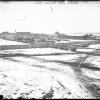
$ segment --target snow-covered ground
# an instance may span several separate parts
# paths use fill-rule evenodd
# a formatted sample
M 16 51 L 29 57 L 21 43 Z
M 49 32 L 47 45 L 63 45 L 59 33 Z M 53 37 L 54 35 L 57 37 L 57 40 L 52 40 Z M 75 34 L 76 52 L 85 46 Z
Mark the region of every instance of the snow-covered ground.
M 24 43 L 13 41 L 8 40 L 0 39 L 0 45 L 23 45 L 28 43 Z
M 90 45 L 89 46 L 84 48 L 84 47 L 79 48 L 75 51 L 86 52 L 96 52 L 100 53 L 100 50 L 97 49 L 100 49 L 100 44 L 92 44 Z
M 100 71 L 99 70 L 97 71 L 89 70 L 88 68 L 88 70 L 85 68 L 83 68 L 82 71 L 85 75 L 91 78 L 98 79 L 100 79 Z
M 5 54 L 9 53 L 7 54 L 12 53 L 17 53 L 30 54 L 45 54 L 58 53 L 63 53 L 61 54 L 66 53 L 74 53 L 70 51 L 56 49 L 52 48 L 31 48 L 29 49 L 20 49 L 6 50 L 0 51 L 0 53 L 7 53 Z
M 89 45 L 89 48 L 96 49 L 100 49 L 100 44 L 92 44 L 94 45 Z
M 75 42 L 83 42 L 92 41 L 94 40 L 83 40 L 73 39 L 69 39 L 70 41 Z
M 94 50 L 94 49 L 82 48 L 83 49 L 78 49 L 75 51 L 86 52 L 93 52 Z
M 56 40 L 56 43 L 70 43 L 79 42 L 79 44 L 82 43 L 87 43 L 87 41 L 89 42 L 93 42 L 93 40 L 79 40 L 77 39 L 78 40 L 74 39 L 68 39 L 67 41 L 63 41 L 57 42 Z
M 25 54 L 33 54 L 33 56 L 27 57 L 28 56 L 14 57 L 1 57 L 0 60 L 0 94 L 4 96 L 4 98 L 16 98 L 20 97 L 27 98 L 93 98 L 91 94 L 77 78 L 73 69 L 72 66 L 71 66 L 66 63 L 67 64 L 58 63 L 56 62 L 62 61 L 66 62 L 69 61 L 73 61 L 73 59 L 76 59 L 79 55 L 73 53 L 69 51 L 55 49 L 49 48 L 40 49 L 39 48 L 35 49 L 29 49 L 13 50 L 15 54 L 19 52 Z M 34 56 L 34 54 L 52 54 L 50 55 L 46 55 Z M 51 55 L 54 53 L 59 53 L 64 55 Z M 9 53 L 9 51 L 12 52 L 12 50 L 8 50 L 8 55 Z M 1 52 L 1 53 L 5 52 L 5 50 Z

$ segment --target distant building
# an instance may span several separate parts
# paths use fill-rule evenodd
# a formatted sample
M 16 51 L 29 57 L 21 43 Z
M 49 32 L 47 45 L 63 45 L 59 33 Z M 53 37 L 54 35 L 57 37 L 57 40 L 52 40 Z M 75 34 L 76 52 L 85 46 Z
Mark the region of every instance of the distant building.
M 85 39 L 96 39 L 96 37 L 94 35 L 90 34 L 86 34 L 82 37 Z
M 49 35 L 41 33 L 40 34 L 38 33 L 22 32 L 18 32 L 12 33 L 7 32 L 3 32 L 0 34 L 0 38 L 6 39 L 9 40 L 17 41 L 22 42 L 26 42 L 30 43 L 35 42 L 44 42 L 49 40 L 53 40 L 53 36 L 51 35 Z

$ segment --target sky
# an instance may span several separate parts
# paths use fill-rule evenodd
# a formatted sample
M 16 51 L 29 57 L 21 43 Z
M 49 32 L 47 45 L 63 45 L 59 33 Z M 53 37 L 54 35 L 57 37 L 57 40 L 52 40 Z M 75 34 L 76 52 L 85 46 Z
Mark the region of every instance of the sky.
M 29 1 L 20 2 L 22 1 L 17 2 L 14 1 L 10 2 L 0 2 L 0 32 L 6 31 L 13 32 L 17 31 L 18 32 L 26 31 L 28 32 L 39 33 L 54 34 L 56 31 L 67 34 L 83 33 L 92 32 L 100 32 L 100 2 L 96 3 L 71 3 L 67 2 L 61 3 L 57 2 L 53 3 L 47 2 L 49 3 L 43 2 L 42 3 Z

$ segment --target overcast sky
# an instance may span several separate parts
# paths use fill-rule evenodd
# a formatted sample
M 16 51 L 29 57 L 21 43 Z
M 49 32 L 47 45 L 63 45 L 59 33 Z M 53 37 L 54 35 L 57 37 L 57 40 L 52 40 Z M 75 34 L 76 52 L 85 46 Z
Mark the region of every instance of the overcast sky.
M 43 33 L 52 34 L 57 31 L 61 32 L 62 33 L 68 33 L 91 32 L 100 32 L 100 2 L 98 3 L 81 3 L 75 4 L 67 3 L 51 3 L 47 4 L 45 3 L 27 2 L 23 1 L 25 2 L 8 2 L 6 3 L 0 2 L 0 32 L 6 31 L 13 32 L 16 30 L 17 31 L 25 31 L 37 33 Z

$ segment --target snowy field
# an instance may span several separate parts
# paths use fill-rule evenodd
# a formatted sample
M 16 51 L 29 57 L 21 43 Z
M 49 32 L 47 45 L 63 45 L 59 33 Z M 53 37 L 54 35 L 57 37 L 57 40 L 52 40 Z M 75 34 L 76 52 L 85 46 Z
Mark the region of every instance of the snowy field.
M 0 45 L 23 45 L 28 43 L 24 43 L 12 41 L 8 40 L 0 39 Z
M 25 98 L 70 98 L 95 98 L 91 93 L 84 85 L 85 83 L 84 84 L 78 79 L 80 75 L 76 74 L 76 73 L 73 67 L 77 67 L 78 66 L 74 66 L 73 62 L 81 56 L 80 54 L 76 54 L 73 52 L 64 50 L 60 50 L 51 48 L 34 48 L 30 49 L 24 49 L 10 50 L 6 50 L 0 51 L 0 54 L 5 54 L 8 56 L 4 57 L 1 56 L 0 61 L 0 94 L 3 95 L 4 98 L 11 98 L 15 99 L 20 97 Z M 82 71 L 82 75 L 92 78 L 100 79 L 100 75 L 99 72 L 84 68 L 82 68 L 81 71 Z M 24 54 L 21 56 L 19 55 L 10 57 L 9 58 L 10 54 Z M 92 62 L 94 65 L 95 63 L 95 61 L 94 62 L 94 63 Z M 96 62 L 97 64 L 99 61 Z
M 56 41 L 55 43 L 86 43 L 89 42 L 87 43 L 96 42 L 95 40 L 80 40 L 76 39 L 78 40 L 74 39 L 69 39 L 65 41 L 59 41 L 61 42 Z
M 56 49 L 50 48 L 44 48 L 46 49 L 42 48 L 41 49 L 39 48 L 31 48 L 29 49 L 20 49 L 6 50 L 0 52 L 3 53 L 8 53 L 8 54 L 12 52 L 13 53 L 17 53 L 30 54 L 34 54 L 32 55 L 37 54 L 45 54 L 58 53 L 63 53 L 61 54 L 66 53 L 74 53 L 70 51 Z
M 94 49 L 90 49 L 86 48 L 84 49 L 83 47 L 82 49 L 78 49 L 75 51 L 86 52 L 94 52 Z
M 90 45 L 89 48 L 96 49 L 100 49 L 100 44 L 93 44 L 95 45 Z

